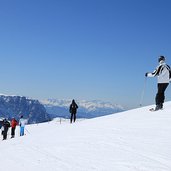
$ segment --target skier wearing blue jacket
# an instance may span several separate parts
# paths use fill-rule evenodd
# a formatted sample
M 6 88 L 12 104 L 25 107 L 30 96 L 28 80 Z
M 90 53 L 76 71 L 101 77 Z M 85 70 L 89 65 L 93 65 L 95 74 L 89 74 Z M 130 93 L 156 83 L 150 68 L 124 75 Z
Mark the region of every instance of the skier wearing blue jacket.
M 157 88 L 158 86 L 158 91 L 156 95 L 155 100 L 156 106 L 154 110 L 156 111 L 160 109 L 163 109 L 163 105 L 165 98 L 165 91 L 169 84 L 171 77 L 171 70 L 170 66 L 165 63 L 165 58 L 164 56 L 160 56 L 158 59 L 159 65 L 157 67 L 152 73 L 148 72 L 144 75 L 147 77 L 153 77 L 157 76 L 158 78 L 158 83 Z

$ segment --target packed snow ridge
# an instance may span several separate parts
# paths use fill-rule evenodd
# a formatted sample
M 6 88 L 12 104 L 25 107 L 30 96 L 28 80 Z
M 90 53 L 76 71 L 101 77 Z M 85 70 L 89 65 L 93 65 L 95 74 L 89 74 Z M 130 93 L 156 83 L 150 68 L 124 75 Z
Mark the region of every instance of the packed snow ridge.
M 11 169 L 21 171 L 24 169 L 26 171 L 69 171 L 95 171 L 93 170 L 102 171 L 171 171 L 171 124 L 171 102 L 164 103 L 164 110 L 160 110 L 155 112 L 150 112 L 148 109 L 155 106 L 149 106 L 106 116 L 97 118 L 78 121 L 74 124 L 70 124 L 68 120 L 60 122 L 57 120 L 47 123 L 26 126 L 26 136 L 20 137 L 18 135 L 19 133 L 18 126 L 16 132 L 16 136 L 13 140 L 8 138 L 6 141 L 0 141 L 0 148 L 1 154 L 0 156 L 1 168 L 5 168 L 6 171 L 10 171 Z

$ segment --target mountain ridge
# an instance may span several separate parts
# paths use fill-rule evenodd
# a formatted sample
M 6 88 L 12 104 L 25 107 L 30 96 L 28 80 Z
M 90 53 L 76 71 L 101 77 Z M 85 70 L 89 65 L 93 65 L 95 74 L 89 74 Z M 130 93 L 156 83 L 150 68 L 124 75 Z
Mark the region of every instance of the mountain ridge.
M 14 117 L 17 119 L 19 119 L 22 114 L 24 118 L 28 119 L 28 123 L 36 123 L 48 121 L 50 119 L 49 116 L 44 107 L 38 100 L 31 99 L 24 96 L 17 96 L 13 95 L 13 96 L 4 95 L 0 95 L 0 117 L 6 118 L 10 119 L 10 118 Z
M 81 118 L 90 118 L 107 115 L 119 112 L 124 111 L 124 109 L 121 105 L 115 104 L 108 102 L 104 102 L 100 100 L 94 100 L 90 101 L 84 100 L 76 100 L 76 104 L 77 103 L 79 108 L 78 109 L 77 116 Z M 40 101 L 45 107 L 48 113 L 53 117 L 69 117 L 69 107 L 71 103 L 72 100 L 70 99 L 46 99 Z

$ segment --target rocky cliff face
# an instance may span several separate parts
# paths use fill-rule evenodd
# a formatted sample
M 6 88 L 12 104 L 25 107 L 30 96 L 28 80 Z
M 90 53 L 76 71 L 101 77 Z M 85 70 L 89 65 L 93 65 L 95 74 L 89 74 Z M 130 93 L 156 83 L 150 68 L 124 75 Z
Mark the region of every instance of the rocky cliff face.
M 19 119 L 22 114 L 25 119 L 28 119 L 28 123 L 38 123 L 48 121 L 49 119 L 48 112 L 47 114 L 46 110 L 42 104 L 40 104 L 38 100 L 34 100 L 19 96 L 10 96 L 0 95 L 0 117 L 10 118 L 14 117 L 17 119 Z

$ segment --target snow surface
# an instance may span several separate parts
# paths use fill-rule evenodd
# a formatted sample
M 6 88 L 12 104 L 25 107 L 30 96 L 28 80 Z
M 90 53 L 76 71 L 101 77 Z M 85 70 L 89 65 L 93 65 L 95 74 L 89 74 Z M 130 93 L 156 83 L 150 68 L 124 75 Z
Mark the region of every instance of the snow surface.
M 149 110 L 150 106 L 119 113 L 98 118 L 78 121 L 74 124 L 64 121 L 60 124 L 57 120 L 47 123 L 26 126 L 26 136 L 20 137 L 18 127 L 16 131 L 16 138 L 4 141 L 0 141 L 0 169 L 8 171 L 14 170 L 23 171 L 93 171 L 95 170 L 100 171 L 171 171 L 171 102 L 166 102 L 164 108 L 166 109 L 155 112 L 150 112 Z

